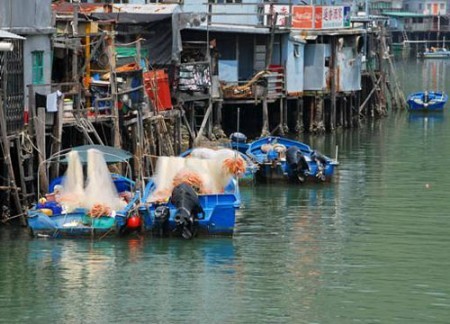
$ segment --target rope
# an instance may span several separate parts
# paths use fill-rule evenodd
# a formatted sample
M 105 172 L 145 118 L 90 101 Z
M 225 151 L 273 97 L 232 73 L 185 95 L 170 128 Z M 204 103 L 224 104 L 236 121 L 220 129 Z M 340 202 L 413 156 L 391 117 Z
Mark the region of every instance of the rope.
M 130 46 L 135 44 L 141 41 L 143 41 L 146 39 L 142 38 L 138 38 L 137 40 L 127 43 L 117 43 L 114 45 L 119 46 Z

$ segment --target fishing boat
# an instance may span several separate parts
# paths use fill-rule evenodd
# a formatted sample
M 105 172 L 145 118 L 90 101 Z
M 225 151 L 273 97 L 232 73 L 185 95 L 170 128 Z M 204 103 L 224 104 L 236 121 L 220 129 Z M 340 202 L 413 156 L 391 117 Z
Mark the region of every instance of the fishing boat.
M 258 165 L 247 156 L 244 152 L 233 149 L 234 154 L 242 158 L 245 162 L 245 172 L 239 175 L 238 179 L 240 180 L 240 183 L 252 183 L 255 179 L 255 175 L 258 169 Z M 214 149 L 202 147 L 198 148 L 189 149 L 183 152 L 180 156 L 183 157 L 211 158 L 216 154 L 220 154 L 224 150 L 230 150 L 227 145 L 224 147 L 219 147 Z M 234 145 L 234 141 L 230 143 Z
M 41 168 L 53 164 L 63 165 L 66 170 L 64 174 L 52 180 L 49 185 L 48 192 L 39 199 L 27 212 L 28 227 L 33 236 L 54 238 L 67 237 L 77 238 L 82 237 L 103 237 L 115 234 L 123 234 L 140 228 L 141 220 L 137 212 L 137 206 L 139 202 L 139 192 L 135 190 L 135 182 L 127 175 L 132 172 L 127 160 L 133 156 L 125 151 L 111 147 L 99 145 L 85 145 L 57 153 L 41 164 Z M 112 163 L 126 163 L 126 170 L 125 175 L 110 172 L 107 165 Z M 83 169 L 88 171 L 85 177 Z
M 422 91 L 420 92 L 415 92 L 410 94 L 407 99 L 408 107 L 409 111 L 442 111 L 448 99 L 448 95 L 443 92 L 439 91 Z
M 330 180 L 334 173 L 334 169 L 338 162 L 310 148 L 307 144 L 282 137 L 271 136 L 262 138 L 250 143 L 246 153 L 250 158 L 258 163 L 259 168 L 256 174 L 256 179 L 265 181 L 272 180 L 289 180 L 298 183 L 302 183 L 307 181 L 322 182 Z
M 240 195 L 237 177 L 245 173 L 245 161 L 233 152 L 231 156 L 226 154 L 209 158 L 187 157 L 159 157 L 156 165 L 155 174 L 145 187 L 140 208 L 140 213 L 143 220 L 143 227 L 145 231 L 156 236 L 171 236 L 189 239 L 198 236 L 229 236 L 233 234 L 236 214 L 236 210 L 240 208 Z
M 429 59 L 445 59 L 450 58 L 450 51 L 448 50 L 444 47 L 432 47 L 430 48 L 426 48 L 424 52 L 418 53 L 418 58 Z

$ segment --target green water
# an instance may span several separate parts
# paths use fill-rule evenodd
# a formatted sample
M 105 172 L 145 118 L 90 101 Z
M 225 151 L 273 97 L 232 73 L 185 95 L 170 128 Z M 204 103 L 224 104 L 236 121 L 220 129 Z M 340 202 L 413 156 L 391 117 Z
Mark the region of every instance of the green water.
M 339 130 L 333 135 L 308 137 L 303 139 L 324 153 L 333 156 L 338 146 L 340 164 L 333 182 L 327 185 L 289 186 L 249 186 L 241 188 L 243 205 L 238 214 L 234 238 L 197 239 L 190 241 L 171 239 L 123 239 L 102 241 L 30 239 L 24 230 L 0 227 L 0 323 L 317 323 L 450 323 L 450 317 L 450 132 L 450 118 L 447 111 L 440 115 L 410 115 L 406 113 L 392 113 L 385 120 L 365 122 L 358 130 Z M 424 63 L 415 61 L 398 65 L 399 76 L 406 92 L 423 89 L 425 83 L 438 79 L 424 71 Z M 439 74 L 444 90 L 450 89 L 443 75 Z M 447 64 L 435 63 L 444 68 L 437 73 L 446 73 Z

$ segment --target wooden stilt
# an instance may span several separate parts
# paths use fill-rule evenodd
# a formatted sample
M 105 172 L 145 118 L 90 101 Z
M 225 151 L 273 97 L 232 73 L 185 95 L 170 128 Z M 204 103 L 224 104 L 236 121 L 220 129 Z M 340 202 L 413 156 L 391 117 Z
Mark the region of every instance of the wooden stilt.
M 63 111 L 64 95 L 58 100 L 58 107 L 57 111 L 54 115 L 53 135 L 53 139 L 51 147 L 51 151 L 50 154 L 53 154 L 57 152 L 61 151 L 62 141 L 63 119 Z M 59 174 L 58 169 L 59 171 L 59 162 L 57 161 L 50 167 L 50 178 L 52 179 L 56 178 Z
M 315 130 L 315 124 L 314 122 L 316 110 L 315 112 L 316 101 L 316 98 L 315 96 L 313 97 L 309 97 L 308 102 L 309 100 L 309 123 L 308 128 L 310 133 L 313 133 Z
M 304 102 L 302 97 L 297 97 L 296 102 L 296 113 L 297 117 L 296 122 L 296 132 L 299 134 L 303 132 L 304 130 L 303 114 Z
M 46 166 L 42 164 L 46 159 L 45 129 L 45 121 L 46 113 L 45 108 L 41 107 L 37 107 L 37 115 L 34 119 L 35 131 L 36 145 L 38 150 L 39 172 L 38 171 L 39 179 L 40 184 L 39 189 L 42 193 L 46 193 L 48 189 L 48 180 Z
M 265 96 L 262 102 L 262 111 L 263 123 L 262 127 L 261 136 L 262 137 L 268 136 L 270 134 L 269 129 L 269 123 L 268 104 L 267 99 Z
M 279 116 L 280 114 L 279 123 L 279 133 L 282 135 L 284 135 L 284 130 L 283 126 L 284 124 L 284 116 L 283 105 L 283 101 L 281 97 L 279 100 Z
M 336 45 L 337 47 L 336 37 L 331 37 L 331 49 L 330 72 L 330 78 L 331 103 L 329 121 L 328 125 L 331 131 L 335 130 L 336 116 L 336 72 L 337 50 Z
M 284 133 L 288 133 L 289 132 L 288 121 L 288 106 L 286 97 L 284 97 L 281 99 L 283 102 L 283 122 L 284 120 L 283 129 Z

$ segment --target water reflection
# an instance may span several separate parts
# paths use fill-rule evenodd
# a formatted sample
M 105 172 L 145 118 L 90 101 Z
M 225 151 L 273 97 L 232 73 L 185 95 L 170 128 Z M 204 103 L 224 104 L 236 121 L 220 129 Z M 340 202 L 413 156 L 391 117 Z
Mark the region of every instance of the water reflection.
M 442 59 L 427 59 L 422 62 L 424 63 L 419 63 L 422 69 L 422 75 L 421 73 L 422 83 L 418 82 L 417 85 L 421 85 L 423 87 L 419 89 L 419 91 L 430 90 L 446 90 L 446 75 L 448 67 L 449 67 L 448 60 Z

